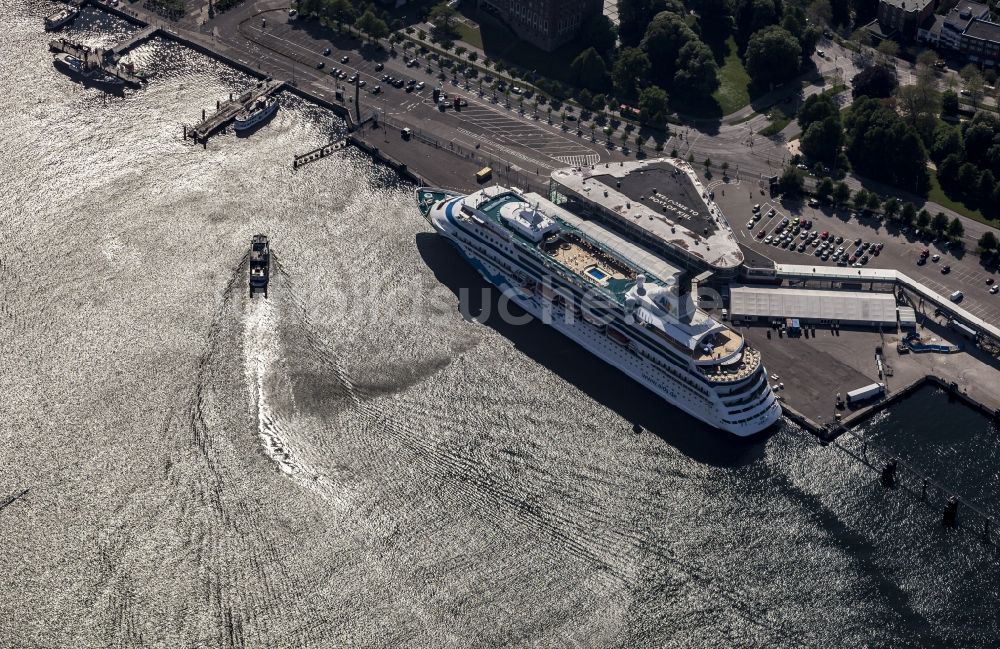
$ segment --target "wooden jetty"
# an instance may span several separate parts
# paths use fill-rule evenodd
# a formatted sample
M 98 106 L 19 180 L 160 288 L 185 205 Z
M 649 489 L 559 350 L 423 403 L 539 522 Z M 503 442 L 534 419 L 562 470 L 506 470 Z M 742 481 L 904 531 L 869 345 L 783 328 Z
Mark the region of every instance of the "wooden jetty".
M 241 112 L 259 99 L 269 96 L 281 90 L 285 86 L 285 81 L 272 81 L 261 82 L 254 88 L 243 93 L 239 96 L 218 104 L 216 112 L 208 117 L 203 109 L 202 121 L 190 128 L 185 128 L 185 137 L 191 137 L 197 142 L 205 142 L 209 136 L 232 120 Z
M 49 46 L 50 50 L 56 53 L 64 53 L 77 58 L 84 62 L 88 67 L 98 67 L 107 74 L 119 78 L 131 87 L 140 87 L 144 80 L 117 65 L 118 57 L 112 49 L 94 48 L 74 42 L 65 38 L 60 38 L 50 41 Z

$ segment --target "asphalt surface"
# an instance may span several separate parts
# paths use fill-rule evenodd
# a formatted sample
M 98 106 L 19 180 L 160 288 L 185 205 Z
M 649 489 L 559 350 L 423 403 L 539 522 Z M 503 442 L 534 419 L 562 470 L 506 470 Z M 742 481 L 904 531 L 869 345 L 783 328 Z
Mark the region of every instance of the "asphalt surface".
M 412 55 L 398 48 L 395 56 L 310 22 L 289 19 L 285 7 L 261 11 L 267 3 L 228 12 L 210 22 L 215 39 L 243 47 L 258 57 L 259 66 L 268 70 L 275 68 L 299 83 L 330 90 L 340 86 L 350 107 L 353 102 L 354 88 L 345 81 L 330 76 L 331 70 L 342 69 L 349 76 L 358 73 L 365 84 L 361 92 L 362 117 L 373 112 L 408 123 L 443 144 L 452 142 L 467 149 L 477 149 L 506 161 L 528 173 L 546 177 L 554 169 L 572 165 L 595 164 L 599 161 L 614 158 L 612 152 L 591 137 L 591 133 L 578 131 L 575 120 L 560 124 L 558 111 L 554 111 L 550 123 L 546 104 L 539 105 L 536 115 L 531 99 L 520 101 L 517 95 L 511 95 L 509 107 L 503 95 L 496 95 L 486 86 L 480 91 L 478 82 L 456 84 L 450 76 L 440 80 L 437 66 L 428 69 L 428 61 L 420 56 L 420 66 L 410 67 L 406 62 Z M 434 102 L 432 94 L 435 87 L 440 87 L 450 100 L 459 95 L 466 105 L 456 112 L 450 105 L 442 112 Z M 412 91 L 396 88 L 383 80 L 384 75 L 424 83 L 423 87 Z M 344 56 L 350 57 L 347 63 L 341 63 Z
M 783 203 L 761 195 L 759 190 L 753 183 L 734 183 L 715 187 L 716 200 L 737 233 L 737 238 L 744 247 L 780 263 L 835 266 L 833 261 L 824 262 L 814 255 L 816 248 L 809 245 L 803 253 L 767 244 L 755 236 L 761 231 L 770 236 L 784 217 L 809 219 L 813 221 L 812 230 L 821 233 L 825 231 L 844 238 L 843 246 L 853 251 L 853 242 L 858 238 L 870 242 L 881 242 L 886 245 L 878 256 L 871 256 L 867 267 L 900 270 L 945 296 L 958 289 L 964 292 L 963 308 L 986 320 L 1000 321 L 1000 295 L 989 294 L 986 279 L 1000 280 L 996 273 L 983 267 L 976 253 L 945 248 L 943 244 L 920 241 L 911 233 L 904 233 L 872 217 L 859 218 L 853 210 L 838 210 L 813 208 L 801 203 Z M 746 227 L 752 213 L 752 206 L 758 203 L 764 216 L 752 229 Z M 924 247 L 941 258 L 918 266 L 917 261 Z M 776 211 L 774 218 L 767 218 L 766 214 L 773 207 Z M 952 267 L 947 275 L 941 271 L 945 265 Z M 796 245 L 803 241 L 796 237 Z

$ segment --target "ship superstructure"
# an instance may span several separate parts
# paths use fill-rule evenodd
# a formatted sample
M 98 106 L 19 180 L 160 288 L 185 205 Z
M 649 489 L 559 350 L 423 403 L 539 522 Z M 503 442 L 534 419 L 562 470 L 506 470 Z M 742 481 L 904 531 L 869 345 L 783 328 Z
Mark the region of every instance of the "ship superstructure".
M 448 238 L 477 270 L 532 315 L 556 329 L 674 405 L 709 424 L 740 436 L 750 436 L 772 425 L 782 412 L 772 391 L 758 351 L 748 346 L 743 337 L 695 306 L 690 295 L 680 291 L 676 276 L 658 277 L 655 268 L 641 266 L 620 251 L 626 240 L 613 247 L 599 231 L 585 232 L 578 218 L 540 196 L 501 187 L 489 187 L 466 196 L 429 188 L 417 189 L 418 206 L 437 232 Z

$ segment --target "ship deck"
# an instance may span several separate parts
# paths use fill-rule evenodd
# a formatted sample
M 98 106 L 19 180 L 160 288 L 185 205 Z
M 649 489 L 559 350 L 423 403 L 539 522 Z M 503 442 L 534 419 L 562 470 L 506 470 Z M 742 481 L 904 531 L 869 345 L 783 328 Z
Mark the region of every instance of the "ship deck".
M 704 353 L 701 346 L 696 347 L 692 354 L 694 362 L 705 362 L 720 359 L 735 353 L 739 350 L 743 343 L 743 338 L 730 329 L 718 330 L 714 335 L 713 350 L 709 353 Z

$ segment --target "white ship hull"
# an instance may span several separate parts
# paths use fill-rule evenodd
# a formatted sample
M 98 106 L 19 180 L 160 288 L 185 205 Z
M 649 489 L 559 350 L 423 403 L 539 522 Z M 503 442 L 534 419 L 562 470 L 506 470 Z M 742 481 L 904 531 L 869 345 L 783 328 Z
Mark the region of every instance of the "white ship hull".
M 512 277 L 509 269 L 501 268 L 487 256 L 471 248 L 456 229 L 457 225 L 442 202 L 429 212 L 428 219 L 437 232 L 448 239 L 466 259 L 487 281 L 496 286 L 510 299 L 535 318 L 554 328 L 597 357 L 618 369 L 664 400 L 692 416 L 717 428 L 741 437 L 753 436 L 773 425 L 781 417 L 781 408 L 769 387 L 765 388 L 767 396 L 740 422 L 725 421 L 721 398 L 718 405 L 708 403 L 705 396 L 696 392 L 635 350 L 614 340 L 598 327 L 567 311 L 563 306 L 523 287 Z M 758 380 L 746 388 L 746 393 L 757 388 L 759 381 L 767 381 L 766 371 L 762 366 Z
M 239 132 L 248 131 L 270 119 L 277 111 L 278 107 L 278 101 L 272 97 L 268 104 L 263 108 L 250 113 L 242 114 L 238 115 L 234 121 L 234 131 Z

